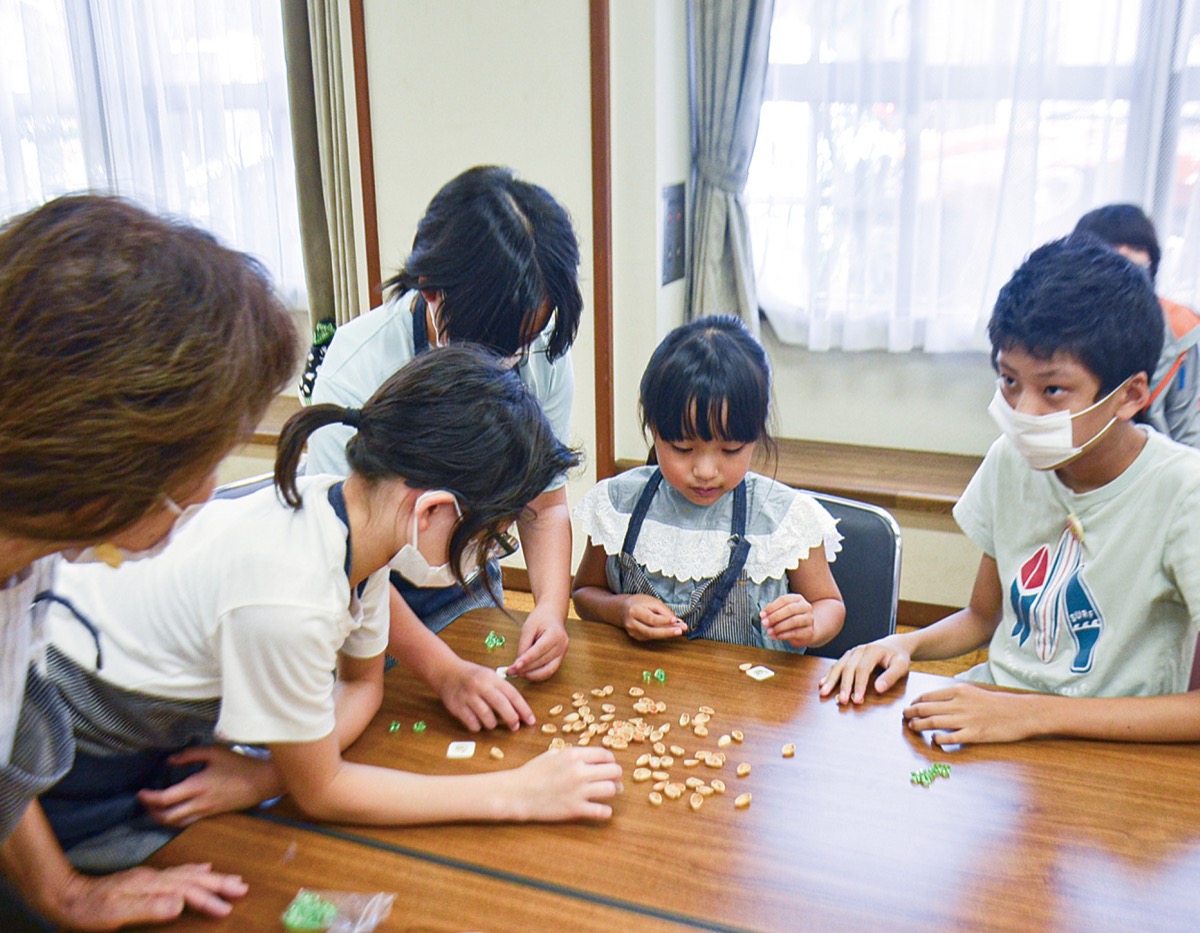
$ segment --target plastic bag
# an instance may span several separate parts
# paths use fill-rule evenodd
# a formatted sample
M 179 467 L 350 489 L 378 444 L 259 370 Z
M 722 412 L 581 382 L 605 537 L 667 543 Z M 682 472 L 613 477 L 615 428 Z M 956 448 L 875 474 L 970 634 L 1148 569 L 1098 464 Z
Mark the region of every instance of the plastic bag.
M 390 915 L 395 895 L 388 893 L 362 893 L 320 890 L 301 888 L 281 918 L 284 928 L 294 931 L 327 931 L 331 933 L 369 933 Z

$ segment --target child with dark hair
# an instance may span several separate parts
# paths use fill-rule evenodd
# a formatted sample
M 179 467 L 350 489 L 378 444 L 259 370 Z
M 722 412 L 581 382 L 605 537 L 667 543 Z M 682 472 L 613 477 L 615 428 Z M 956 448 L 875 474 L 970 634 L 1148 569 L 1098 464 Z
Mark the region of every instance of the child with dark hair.
M 913 731 L 931 730 L 935 744 L 1009 741 L 1047 734 L 1116 740 L 1176 741 L 1200 739 L 1200 695 L 1186 691 L 1200 617 L 1200 453 L 1133 422 L 1148 397 L 1148 377 L 1161 347 L 1162 316 L 1146 275 L 1091 237 L 1071 237 L 1035 249 L 1000 292 L 988 328 L 999 385 L 989 410 L 1003 431 L 954 509 L 955 519 L 983 552 L 969 606 L 927 628 L 888 637 L 852 650 L 835 663 L 820 685 L 821 695 L 836 694 L 840 703 L 861 703 L 870 687 L 883 694 L 907 673 L 911 661 L 953 657 L 989 645 L 989 660 L 964 674 L 964 679 L 1037 692 L 1008 694 L 962 684 L 920 696 L 903 714 Z
M 418 225 L 412 251 L 401 270 L 386 283 L 388 303 L 338 328 L 316 378 L 312 400 L 346 406 L 360 406 L 398 367 L 432 347 L 463 341 L 484 345 L 507 360 L 541 404 L 558 438 L 567 444 L 575 383 L 568 351 L 577 333 L 583 304 L 578 282 L 579 248 L 567 211 L 543 187 L 518 179 L 510 168 L 486 166 L 469 169 L 447 183 L 434 197 Z M 529 503 L 516 522 L 535 604 L 525 623 L 510 674 L 538 681 L 552 676 L 568 647 L 564 624 L 569 598 L 571 531 L 564 476 L 556 476 Z M 502 589 L 498 562 L 489 560 L 484 571 L 464 585 L 425 587 L 399 573 L 392 577 L 406 607 L 436 632 L 470 609 L 491 604 L 493 593 Z M 342 425 L 318 430 L 309 446 L 307 472 L 347 474 L 345 447 L 351 432 Z
M 104 574 L 77 567 L 63 577 L 50 612 L 50 672 L 71 710 L 81 756 L 70 774 L 46 800 L 46 813 L 72 857 L 87 858 L 91 869 L 117 867 L 111 859 L 145 858 L 141 842 L 162 845 L 161 833 L 128 834 L 128 827 L 183 826 L 205 815 L 246 807 L 286 791 L 308 816 L 336 822 L 402 824 L 465 820 L 606 819 L 621 771 L 604 749 L 572 749 L 544 754 L 516 770 L 468 776 L 423 776 L 347 762 L 341 755 L 380 707 L 392 591 L 387 574 L 395 568 L 420 579 L 465 579 L 532 495 L 578 460 L 555 437 L 540 407 L 511 370 L 479 348 L 451 347 L 422 356 L 395 374 L 360 410 L 322 404 L 300 411 L 282 429 L 275 486 L 238 499 L 216 500 L 181 533 L 178 546 L 156 559 Z M 448 706 L 520 704 L 527 722 L 534 719 L 517 693 L 488 667 L 463 692 L 458 660 L 438 637 L 417 623 L 401 657 L 442 694 Z M 295 477 L 301 450 L 314 429 L 330 423 L 346 423 L 357 431 L 348 446 L 351 475 Z M 230 743 L 267 747 L 271 762 L 247 759 L 229 750 Z M 170 785 L 173 766 L 198 766 L 202 771 Z M 113 837 L 120 843 L 114 851 L 98 845 Z
M 1191 308 L 1165 298 L 1158 298 L 1166 323 L 1164 343 L 1154 369 L 1150 371 L 1149 398 L 1146 419 L 1156 428 L 1176 440 L 1194 447 L 1200 446 L 1200 317 Z M 1153 223 L 1138 206 L 1131 204 L 1111 204 L 1092 210 L 1079 219 L 1074 232 L 1098 237 L 1131 262 L 1145 270 L 1154 285 L 1161 257 L 1160 248 Z
M 672 331 L 653 354 L 641 383 L 642 422 L 653 438 L 655 463 L 604 481 L 587 493 L 575 512 L 590 540 L 574 581 L 573 599 L 582 618 L 615 624 L 637 641 L 686 636 L 800 652 L 831 640 L 842 628 L 845 608 L 828 564 L 841 545 L 833 518 L 811 497 L 749 470 L 757 445 L 772 444 L 767 430 L 771 371 L 764 351 L 736 317 L 703 317 Z

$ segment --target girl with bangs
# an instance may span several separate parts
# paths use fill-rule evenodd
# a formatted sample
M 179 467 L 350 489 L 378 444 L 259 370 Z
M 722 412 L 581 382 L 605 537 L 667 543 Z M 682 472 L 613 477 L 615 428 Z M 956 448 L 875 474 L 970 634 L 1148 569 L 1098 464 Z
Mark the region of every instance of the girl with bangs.
M 767 429 L 771 371 L 764 351 L 736 317 L 701 318 L 673 330 L 653 353 L 640 385 L 641 423 L 654 442 L 649 464 L 604 481 L 587 493 L 575 512 L 589 540 L 574 582 L 573 599 L 581 617 L 618 626 L 638 641 L 683 636 L 796 652 L 827 643 L 842 627 L 845 608 L 828 564 L 841 546 L 834 520 L 813 498 L 749 469 L 758 445 L 774 447 Z

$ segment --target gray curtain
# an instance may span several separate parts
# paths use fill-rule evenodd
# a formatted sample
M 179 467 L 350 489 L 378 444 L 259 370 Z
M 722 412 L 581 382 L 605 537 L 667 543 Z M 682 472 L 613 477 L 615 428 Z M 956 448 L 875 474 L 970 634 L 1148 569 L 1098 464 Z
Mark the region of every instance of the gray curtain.
M 337 0 L 281 0 L 299 211 L 312 325 L 329 317 L 339 325 L 361 314 L 350 172 L 354 159 L 350 147 L 349 131 L 353 117 L 346 104 L 339 6 Z
M 747 219 L 741 195 L 746 183 L 758 129 L 760 108 L 763 99 L 774 0 L 691 0 L 690 12 L 692 71 L 691 96 L 692 156 L 692 228 L 687 308 L 689 318 L 720 313 L 740 314 L 752 332 L 758 334 L 758 309 Z

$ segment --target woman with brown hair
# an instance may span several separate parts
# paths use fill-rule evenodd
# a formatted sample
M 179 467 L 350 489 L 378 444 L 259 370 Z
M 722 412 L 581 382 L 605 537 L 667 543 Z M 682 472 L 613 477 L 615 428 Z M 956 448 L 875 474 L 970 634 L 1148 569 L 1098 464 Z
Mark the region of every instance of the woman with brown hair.
M 212 493 L 215 467 L 234 446 L 248 437 L 271 399 L 291 377 L 298 354 L 297 336 L 263 269 L 252 258 L 220 246 L 211 236 L 186 224 L 164 220 L 118 198 L 73 195 L 55 200 L 0 227 L 0 841 L 0 869 L 30 905 L 54 923 L 74 928 L 111 929 L 127 923 L 170 919 L 186 906 L 219 916 L 229 911 L 227 900 L 245 891 L 240 879 L 212 873 L 207 866 L 181 866 L 162 872 L 140 869 L 103 878 L 84 877 L 68 866 L 35 799 L 70 767 L 73 749 L 70 724 L 56 693 L 43 682 L 41 616 L 34 599 L 51 587 L 58 556 L 117 564 L 163 547 L 180 518 Z

